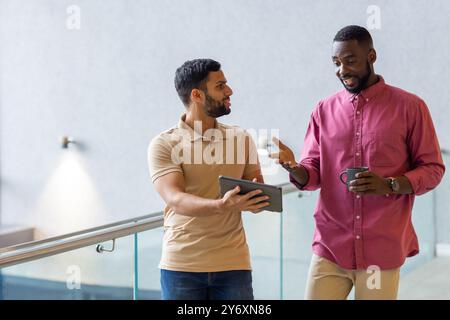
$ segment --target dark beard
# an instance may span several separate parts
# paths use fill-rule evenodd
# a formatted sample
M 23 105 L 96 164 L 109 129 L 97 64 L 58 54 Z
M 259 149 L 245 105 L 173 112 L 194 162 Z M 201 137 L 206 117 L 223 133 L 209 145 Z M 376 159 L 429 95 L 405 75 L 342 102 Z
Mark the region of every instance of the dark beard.
M 372 73 L 369 62 L 367 62 L 366 67 L 366 73 L 361 77 L 354 76 L 358 79 L 358 81 L 359 85 L 356 87 L 352 89 L 347 88 L 342 79 L 340 79 L 341 82 L 346 90 L 352 93 L 356 94 L 360 92 L 365 88 Z
M 224 101 L 218 101 L 214 99 L 206 93 L 205 92 L 206 102 L 205 100 L 204 110 L 205 114 L 206 114 L 211 117 L 216 118 L 229 114 L 231 111 L 231 109 L 227 109 Z

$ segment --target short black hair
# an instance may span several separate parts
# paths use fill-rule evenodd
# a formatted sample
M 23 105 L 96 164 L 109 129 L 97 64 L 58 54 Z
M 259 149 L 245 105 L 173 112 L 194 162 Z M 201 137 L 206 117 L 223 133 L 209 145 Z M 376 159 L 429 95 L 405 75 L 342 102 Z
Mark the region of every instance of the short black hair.
M 373 46 L 373 41 L 371 36 L 368 30 L 363 27 L 355 25 L 350 25 L 343 28 L 337 32 L 335 36 L 333 41 L 339 41 L 337 42 L 344 41 L 356 40 L 361 44 L 367 44 L 371 46 Z
M 221 67 L 220 63 L 214 60 L 210 59 L 195 59 L 184 62 L 185 63 L 176 70 L 174 82 L 178 94 L 183 103 L 187 107 L 189 104 L 191 91 L 196 88 L 199 89 L 204 89 L 205 80 L 207 79 L 209 72 L 219 71 Z

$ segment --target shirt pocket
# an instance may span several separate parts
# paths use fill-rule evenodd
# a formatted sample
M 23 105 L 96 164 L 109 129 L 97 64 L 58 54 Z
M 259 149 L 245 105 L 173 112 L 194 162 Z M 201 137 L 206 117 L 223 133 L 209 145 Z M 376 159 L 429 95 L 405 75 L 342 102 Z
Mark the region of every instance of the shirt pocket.
M 367 134 L 366 151 L 368 156 L 369 164 L 369 168 L 376 167 L 390 167 L 392 168 L 397 166 L 403 157 L 404 151 L 401 143 L 399 143 L 400 137 L 389 135 L 383 134 Z

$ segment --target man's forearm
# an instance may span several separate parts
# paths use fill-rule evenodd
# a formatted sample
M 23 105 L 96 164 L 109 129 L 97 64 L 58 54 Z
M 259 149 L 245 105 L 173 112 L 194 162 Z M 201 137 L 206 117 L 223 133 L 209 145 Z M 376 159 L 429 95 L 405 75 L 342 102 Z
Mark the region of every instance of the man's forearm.
M 221 199 L 207 199 L 183 192 L 180 192 L 173 196 L 169 204 L 168 205 L 178 214 L 195 217 L 211 216 L 219 213 L 223 212 L 221 205 Z

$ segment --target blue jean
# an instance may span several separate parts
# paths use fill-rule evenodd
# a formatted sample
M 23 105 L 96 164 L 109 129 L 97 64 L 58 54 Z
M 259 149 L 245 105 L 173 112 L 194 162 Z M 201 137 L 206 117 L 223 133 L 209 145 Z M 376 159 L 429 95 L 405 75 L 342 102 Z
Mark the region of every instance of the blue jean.
M 218 272 L 184 272 L 167 270 L 161 269 L 161 277 L 162 299 L 165 300 L 253 300 L 252 275 L 251 271 L 247 270 L 226 271 Z

